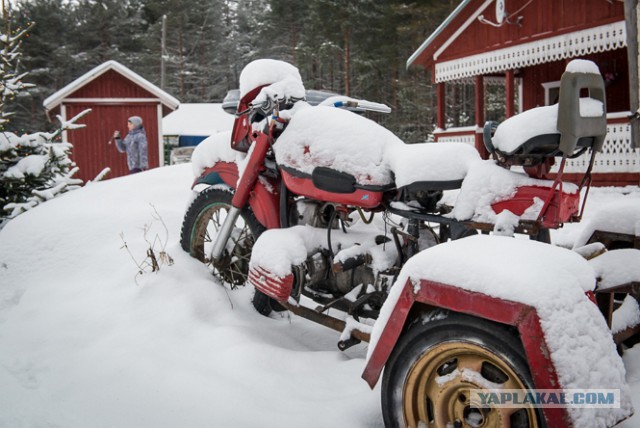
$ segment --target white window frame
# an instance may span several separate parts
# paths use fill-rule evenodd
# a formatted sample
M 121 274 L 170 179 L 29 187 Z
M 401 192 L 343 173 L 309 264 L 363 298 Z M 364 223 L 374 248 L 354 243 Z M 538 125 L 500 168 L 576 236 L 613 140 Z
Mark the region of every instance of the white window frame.
M 549 106 L 551 101 L 550 98 L 550 93 L 551 89 L 559 89 L 560 87 L 560 80 L 555 81 L 547 82 L 540 84 L 542 85 L 544 89 L 545 99 L 545 106 Z

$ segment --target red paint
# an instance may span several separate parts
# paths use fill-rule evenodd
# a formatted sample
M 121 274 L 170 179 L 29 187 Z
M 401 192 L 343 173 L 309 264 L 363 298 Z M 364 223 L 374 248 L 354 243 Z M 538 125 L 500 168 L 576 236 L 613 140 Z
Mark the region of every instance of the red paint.
M 264 225 L 268 229 L 275 229 L 281 227 L 280 221 L 280 217 L 279 198 L 280 200 L 279 184 L 272 180 L 268 180 L 270 189 L 263 183 L 259 181 L 256 183 L 250 194 L 249 203 L 254 214 L 260 223 Z
M 280 228 L 279 191 L 279 183 L 273 180 L 267 179 L 270 190 L 262 181 L 258 180 L 255 184 L 249 195 L 249 204 L 254 214 L 259 222 L 268 229 Z M 238 172 L 236 164 L 231 162 L 218 162 L 215 165 L 204 170 L 200 176 L 193 183 L 192 188 L 204 179 L 208 175 L 212 173 L 217 173 L 224 182 L 232 188 L 236 188 L 238 180 Z
M 637 186 L 640 185 L 640 172 L 635 173 L 612 173 L 592 174 L 592 181 L 591 185 L 595 187 L 620 186 L 633 185 Z M 582 180 L 583 174 L 571 173 L 563 173 L 563 180 L 577 184 Z M 554 179 L 557 174 L 549 174 L 549 179 Z
M 157 97 L 145 89 L 133 82 L 114 70 L 109 70 L 95 79 L 87 83 L 83 86 L 69 95 L 68 98 L 150 98 L 154 99 Z
M 476 76 L 475 81 L 475 121 L 476 125 L 482 128 L 485 122 L 485 111 L 484 76 Z
M 380 192 L 360 189 L 356 189 L 355 192 L 346 194 L 328 192 L 315 187 L 311 179 L 303 177 L 297 177 L 291 174 L 286 171 L 282 170 L 281 174 L 284 180 L 286 187 L 295 194 L 322 201 L 359 207 L 372 209 L 377 207 L 381 204 L 384 193 Z
M 290 274 L 282 278 L 279 277 L 260 267 L 250 268 L 249 275 L 249 281 L 254 287 L 268 296 L 280 302 L 286 302 L 290 296 L 294 281 L 294 275 Z
M 524 186 L 519 188 L 514 196 L 510 199 L 492 204 L 492 208 L 496 214 L 500 214 L 503 210 L 508 210 L 517 215 L 520 216 L 530 207 L 534 204 L 534 199 L 537 198 L 546 201 L 552 191 L 552 194 L 548 207 L 542 219 L 542 223 L 545 227 L 554 228 L 559 227 L 562 223 L 569 222 L 571 218 L 579 213 L 580 196 L 578 193 L 572 194 L 561 192 L 550 188 L 534 186 Z
M 195 179 L 192 185 L 192 189 L 198 184 L 206 182 L 202 179 L 213 173 L 218 174 L 223 181 L 230 187 L 235 188 L 237 184 L 238 176 L 238 172 L 237 165 L 232 162 L 219 162 L 204 170 L 199 177 Z
M 266 134 L 260 132 L 255 140 L 255 146 L 246 163 L 244 171 L 237 185 L 235 193 L 232 200 L 232 205 L 237 208 L 242 208 L 247 204 L 250 194 L 258 180 L 258 176 L 264 169 L 264 162 L 266 154 L 270 146 L 270 137 Z
M 401 334 L 412 306 L 417 302 L 434 307 L 443 308 L 513 326 L 517 328 L 526 354 L 535 388 L 546 389 L 561 388 L 554 365 L 550 358 L 550 353 L 547 347 L 537 314 L 534 308 L 524 304 L 500 299 L 480 293 L 468 291 L 457 287 L 425 280 L 421 280 L 419 290 L 416 295 L 412 283 L 408 280 L 388 322 L 371 354 L 362 376 L 373 389 L 377 382 L 384 366 Z M 544 415 L 549 427 L 571 427 L 570 419 L 565 409 L 544 408 Z
M 616 50 L 580 56 L 581 59 L 591 60 L 597 64 L 603 76 L 610 74 L 617 75 L 615 80 L 606 82 L 606 104 L 608 112 L 621 112 L 630 110 L 629 95 L 628 61 L 626 48 Z M 535 107 L 545 105 L 545 93 L 542 83 L 559 81 L 569 60 L 560 60 L 523 68 L 519 70 L 518 77 L 522 77 L 523 109 L 528 110 Z M 609 119 L 607 123 L 628 123 L 628 119 Z M 550 103 L 556 103 L 557 99 L 551 98 Z
M 608 3 L 602 0 L 576 0 L 572 1 L 542 0 L 532 2 L 516 15 L 522 16 L 521 26 L 505 24 L 498 28 L 482 23 L 476 19 L 439 55 L 437 62 L 441 62 L 541 39 L 624 20 L 624 8 L 621 2 Z M 443 30 L 414 62 L 430 69 L 434 65 L 433 55 L 483 4 L 485 0 L 472 0 Z M 487 19 L 494 20 L 493 3 L 481 12 Z M 521 0 L 508 7 L 510 11 L 520 9 L 527 1 Z
M 506 119 L 515 115 L 515 93 L 514 70 L 507 70 L 505 73 L 506 112 Z
M 252 127 L 248 115 L 246 113 L 240 116 L 237 116 L 234 122 L 234 126 L 232 132 L 231 145 L 233 149 L 244 152 L 248 152 L 252 141 L 251 135 L 252 131 Z M 265 85 L 253 89 L 244 96 L 239 102 L 237 112 L 245 112 L 250 106 L 250 102 L 254 100 L 260 91 Z
M 519 10 L 517 16 L 522 18 L 521 25 L 504 24 L 498 28 L 482 23 L 475 18 L 455 39 L 451 38 L 477 11 L 490 21 L 494 19 L 493 9 L 494 3 L 489 4 L 484 10 L 479 11 L 485 0 L 471 0 L 432 41 L 413 63 L 430 71 L 435 83 L 435 64 L 557 36 L 624 20 L 624 2 L 608 2 L 601 0 L 542 0 L 531 2 L 527 0 L 516 0 L 507 3 L 508 12 Z M 569 59 L 563 59 L 507 71 L 507 91 L 506 116 L 509 117 L 516 113 L 514 104 L 511 100 L 517 95 L 512 77 L 522 78 L 522 109 L 526 110 L 545 105 L 545 93 L 542 83 L 559 81 Z M 626 48 L 577 56 L 596 63 L 606 80 L 606 104 L 608 112 L 624 112 L 630 109 L 629 92 L 628 60 Z M 632 175 L 600 174 L 594 177 L 593 186 L 615 186 L 638 185 L 640 181 L 640 172 Z M 445 129 L 444 110 L 446 101 L 443 82 L 438 84 L 437 97 L 438 113 L 437 128 Z M 483 155 L 483 146 L 481 136 L 475 135 L 476 146 Z M 435 52 L 447 42 L 451 43 L 434 59 Z M 608 123 L 626 123 L 625 119 L 614 119 Z M 569 180 L 578 184 L 582 177 Z M 549 102 L 553 104 L 557 101 L 553 95 Z
M 125 153 L 119 153 L 114 142 L 109 143 L 114 131 L 119 129 L 124 136 L 127 132 L 127 119 L 134 115 L 140 116 L 143 120 L 148 142 L 148 150 L 149 168 L 159 167 L 158 103 L 157 103 L 113 104 L 109 105 L 92 103 L 72 103 L 62 102 L 66 107 L 66 115 L 68 119 L 89 108 L 93 111 L 78 121 L 87 125 L 86 127 L 68 132 L 68 140 L 73 144 L 72 159 L 80 168 L 77 176 L 85 181 L 92 180 L 106 167 L 111 168 L 111 172 L 106 178 L 114 178 L 129 174 Z
M 440 129 L 446 129 L 446 84 L 443 82 L 437 84 L 436 88 L 437 94 L 437 121 L 436 126 Z M 435 73 L 432 73 L 432 76 L 435 76 Z
M 107 179 L 126 175 L 130 172 L 127 165 L 126 155 L 118 152 L 114 142 L 109 143 L 115 130 L 119 130 L 125 136 L 127 132 L 127 119 L 134 115 L 142 117 L 147 136 L 149 168 L 160 167 L 160 139 L 158 117 L 158 106 L 161 106 L 163 115 L 171 111 L 159 98 L 115 70 L 110 69 L 92 80 L 88 81 L 64 99 L 49 112 L 50 118 L 61 112 L 63 106 L 66 110 L 65 116 L 67 120 L 88 108 L 93 111 L 78 121 L 88 126 L 67 133 L 68 141 L 73 144 L 72 159 L 80 168 L 77 177 L 86 181 L 94 179 L 104 168 L 108 167 L 112 170 Z M 116 101 L 112 99 L 129 99 L 133 101 Z

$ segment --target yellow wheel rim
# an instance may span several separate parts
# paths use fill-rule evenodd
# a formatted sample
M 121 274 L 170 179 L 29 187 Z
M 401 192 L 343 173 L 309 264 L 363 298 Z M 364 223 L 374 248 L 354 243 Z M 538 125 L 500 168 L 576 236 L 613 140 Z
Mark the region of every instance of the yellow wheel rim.
M 480 428 L 511 427 L 514 420 L 513 427 L 537 428 L 538 424 L 535 409 L 529 405 L 518 408 L 482 408 L 476 403 L 471 403 L 470 390 L 496 386 L 502 389 L 527 389 L 523 381 L 516 374 L 514 370 L 502 357 L 479 345 L 467 342 L 447 342 L 435 346 L 420 357 L 409 371 L 403 390 L 403 409 L 406 425 L 413 428 L 424 427 Z

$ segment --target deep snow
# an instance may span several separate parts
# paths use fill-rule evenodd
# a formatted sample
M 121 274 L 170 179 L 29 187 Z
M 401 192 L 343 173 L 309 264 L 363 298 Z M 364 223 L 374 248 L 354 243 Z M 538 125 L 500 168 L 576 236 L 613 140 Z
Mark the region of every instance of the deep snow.
M 372 392 L 360 377 L 364 359 L 364 346 L 343 354 L 335 348 L 340 335 L 303 319 L 283 317 L 276 319 L 261 317 L 252 309 L 250 287 L 231 292 L 214 283 L 206 268 L 181 250 L 178 243 L 181 219 L 190 196 L 192 176 L 190 165 L 178 165 L 91 185 L 51 201 L 13 220 L 0 233 L 0 427 L 179 427 L 325 427 L 329 426 L 382 427 L 378 390 Z M 122 247 L 121 231 L 134 256 L 141 258 L 146 249 L 141 228 L 152 220 L 152 202 L 168 226 L 170 244 L 166 247 L 176 264 L 142 276 L 135 283 L 136 266 Z
M 382 427 L 378 388 L 372 392 L 360 378 L 366 353 L 363 345 L 342 353 L 335 348 L 340 334 L 298 317 L 263 318 L 253 311 L 250 287 L 229 292 L 214 282 L 205 267 L 182 251 L 178 243 L 182 215 L 191 196 L 192 171 L 189 165 L 177 165 L 87 186 L 48 202 L 13 220 L 0 233 L 0 427 L 244 427 L 256 426 L 277 427 Z M 135 257 L 142 258 L 146 249 L 141 228 L 152 221 L 152 202 L 169 229 L 168 252 L 176 263 L 134 280 L 137 269 L 122 245 L 121 232 Z M 624 359 L 636 407 L 640 409 L 640 349 L 629 350 Z M 587 209 L 587 218 L 610 201 L 623 199 L 619 190 L 593 189 Z M 555 241 L 571 248 L 582 226 L 576 225 L 553 235 Z M 622 424 L 626 428 L 637 426 L 639 415 Z M 152 227 L 163 237 L 163 230 L 157 222 Z M 640 194 L 637 188 L 630 189 L 635 196 Z

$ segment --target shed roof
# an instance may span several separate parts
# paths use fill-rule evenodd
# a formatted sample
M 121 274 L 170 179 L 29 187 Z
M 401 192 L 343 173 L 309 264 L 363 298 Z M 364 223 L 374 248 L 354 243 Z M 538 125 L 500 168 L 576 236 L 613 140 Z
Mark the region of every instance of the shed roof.
M 116 61 L 110 60 L 96 67 L 75 80 L 50 96 L 44 100 L 43 105 L 47 112 L 51 111 L 61 104 L 65 98 L 110 70 L 113 70 L 149 92 L 158 98 L 162 104 L 173 110 L 174 110 L 181 104 L 178 100 L 166 92 L 142 77 L 138 74 Z
M 209 136 L 224 131 L 231 130 L 234 122 L 234 115 L 225 112 L 222 108 L 222 104 L 218 103 L 184 103 L 176 110 L 163 118 L 162 127 L 164 135 L 195 136 Z

